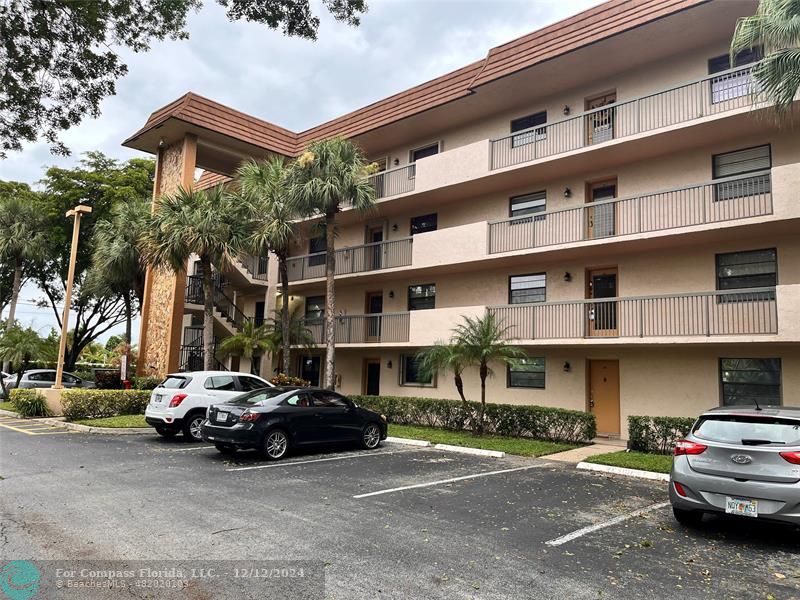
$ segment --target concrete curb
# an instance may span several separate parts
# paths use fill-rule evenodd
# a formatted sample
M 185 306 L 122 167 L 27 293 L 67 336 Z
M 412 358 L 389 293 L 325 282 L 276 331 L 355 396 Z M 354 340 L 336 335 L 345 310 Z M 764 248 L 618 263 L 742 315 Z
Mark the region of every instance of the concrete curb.
M 385 442 L 405 445 L 421 447 L 428 447 L 432 446 L 431 442 L 422 440 L 421 440 L 393 437 L 390 436 L 385 439 Z
M 669 474 L 660 473 L 628 468 L 584 462 L 579 462 L 576 468 L 579 469 L 626 476 L 652 480 L 669 482 Z
M 489 450 L 467 447 L 458 446 L 443 444 L 436 444 L 432 446 L 436 449 L 453 452 L 482 456 L 498 458 L 502 458 L 506 456 L 504 452 Z
M 19 414 L 12 412 L 14 411 L 9 411 L 1 409 L 0 410 L 0 416 L 4 416 L 14 418 L 22 418 Z
M 94 434 L 130 435 L 155 434 L 155 430 L 151 427 L 141 428 L 109 428 L 89 426 L 81 424 L 62 421 L 58 421 L 57 424 L 71 430 Z

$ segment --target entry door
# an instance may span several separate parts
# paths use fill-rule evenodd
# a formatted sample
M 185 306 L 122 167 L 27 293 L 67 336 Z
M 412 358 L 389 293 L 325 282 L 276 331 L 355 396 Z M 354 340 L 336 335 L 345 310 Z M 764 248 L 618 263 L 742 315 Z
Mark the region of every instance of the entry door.
M 617 310 L 617 304 L 616 300 L 601 301 L 605 298 L 616 298 L 618 294 L 617 275 L 617 268 L 610 268 L 606 269 L 598 269 L 589 271 L 587 275 L 587 299 L 601 300 L 597 302 L 587 303 L 588 332 L 589 336 L 608 337 L 618 336 Z
M 380 359 L 364 359 L 364 378 L 362 388 L 362 393 L 366 395 L 380 395 Z
M 372 245 L 367 246 L 366 251 L 366 266 L 367 270 L 374 270 L 382 268 L 382 256 L 383 248 L 381 243 L 383 240 L 383 226 L 369 227 L 367 231 L 367 243 Z
M 607 203 L 587 208 L 587 216 L 588 238 L 592 239 L 606 237 L 615 235 L 616 213 L 614 203 Z M 588 184 L 587 201 L 591 203 L 610 200 L 615 198 L 617 194 L 617 181 L 614 179 Z
M 589 408 L 596 418 L 598 433 L 608 435 L 620 435 L 620 393 L 619 362 L 615 360 L 589 360 Z
M 611 140 L 614 136 L 615 107 L 611 107 L 604 109 L 600 108 L 616 102 L 616 93 L 615 91 L 587 99 L 585 105 L 587 111 L 591 111 L 594 109 L 599 109 L 586 116 L 586 127 L 587 145 L 595 144 Z
M 299 356 L 300 364 L 300 377 L 305 380 L 309 381 L 311 385 L 316 387 L 320 385 L 321 357 L 319 356 Z
M 382 292 L 368 292 L 365 299 L 366 325 L 366 341 L 375 342 L 380 341 L 381 331 L 381 316 L 383 304 Z

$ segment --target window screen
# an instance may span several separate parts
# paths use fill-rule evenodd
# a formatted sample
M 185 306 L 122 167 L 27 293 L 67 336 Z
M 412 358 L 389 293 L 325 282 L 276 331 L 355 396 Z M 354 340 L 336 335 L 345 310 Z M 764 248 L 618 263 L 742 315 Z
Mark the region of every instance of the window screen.
M 781 405 L 781 360 L 777 358 L 721 358 L 720 363 L 722 405 L 753 405 L 756 401 L 761 405 Z
M 507 379 L 509 387 L 536 388 L 541 389 L 545 389 L 545 359 L 543 358 L 526 358 L 513 365 L 508 365 Z
M 546 273 L 540 273 L 538 274 L 533 274 L 513 276 L 509 278 L 509 304 L 515 304 L 545 302 L 546 296 Z
M 435 308 L 436 287 L 435 284 L 422 284 L 409 286 L 408 291 L 408 311 L 415 310 L 431 309 Z
M 536 113 L 512 120 L 511 123 L 511 134 L 520 131 L 525 132 L 512 137 L 512 147 L 522 146 L 537 141 L 545 140 L 547 136 L 547 131 L 546 127 L 534 128 L 547 122 L 547 115 L 546 110 Z

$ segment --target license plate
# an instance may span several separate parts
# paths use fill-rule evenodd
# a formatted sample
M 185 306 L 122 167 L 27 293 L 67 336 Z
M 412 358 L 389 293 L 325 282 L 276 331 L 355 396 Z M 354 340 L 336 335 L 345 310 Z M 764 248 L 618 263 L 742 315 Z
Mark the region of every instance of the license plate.
M 159 404 L 163 401 L 164 397 L 163 395 L 157 394 L 155 395 L 154 396 L 153 401 L 155 404 Z
M 757 500 L 726 497 L 726 506 L 725 513 L 750 517 L 758 517 L 758 504 Z
M 215 420 L 218 422 L 223 422 L 227 421 L 228 415 L 230 413 L 222 411 L 218 411 L 216 414 Z

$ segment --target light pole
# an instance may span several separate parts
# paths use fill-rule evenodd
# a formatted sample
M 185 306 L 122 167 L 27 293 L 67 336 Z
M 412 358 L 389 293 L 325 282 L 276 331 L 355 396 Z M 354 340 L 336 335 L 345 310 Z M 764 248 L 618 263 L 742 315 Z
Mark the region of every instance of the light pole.
M 67 283 L 65 293 L 61 335 L 59 349 L 56 378 L 53 389 L 62 389 L 62 381 L 64 360 L 68 331 L 68 323 L 77 254 L 81 218 L 84 213 L 87 214 L 92 212 L 92 207 L 84 205 L 79 205 L 65 213 L 67 218 L 74 217 L 73 231 L 72 238 Z

